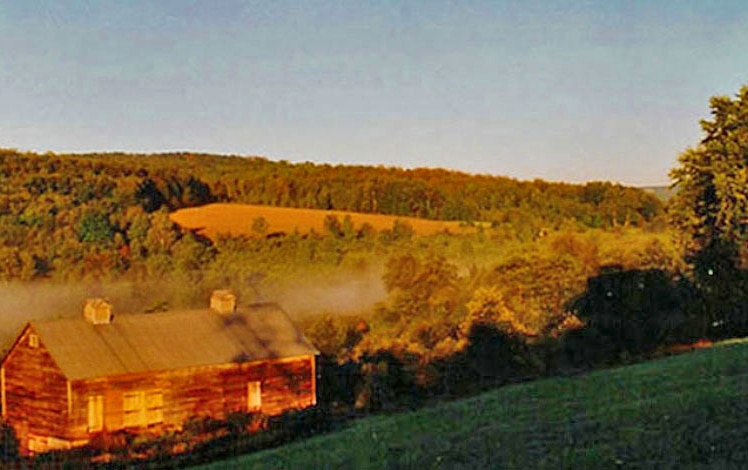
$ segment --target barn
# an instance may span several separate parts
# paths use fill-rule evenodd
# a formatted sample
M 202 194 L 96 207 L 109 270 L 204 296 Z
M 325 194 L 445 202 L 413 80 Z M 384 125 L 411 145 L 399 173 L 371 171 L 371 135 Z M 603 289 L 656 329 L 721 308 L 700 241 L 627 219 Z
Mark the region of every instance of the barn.
M 237 306 L 236 298 L 230 291 L 214 291 L 210 301 L 210 308 L 149 314 L 113 315 L 111 305 L 103 299 L 87 299 L 80 317 L 45 321 L 34 321 L 27 324 L 4 358 L 0 370 L 0 391 L 3 420 L 14 429 L 23 455 L 84 445 L 99 433 L 122 431 L 154 434 L 180 428 L 186 420 L 196 417 L 223 419 L 233 412 L 259 412 L 270 416 L 291 409 L 307 408 L 316 404 L 316 357 L 318 353 L 278 305 L 270 303 Z

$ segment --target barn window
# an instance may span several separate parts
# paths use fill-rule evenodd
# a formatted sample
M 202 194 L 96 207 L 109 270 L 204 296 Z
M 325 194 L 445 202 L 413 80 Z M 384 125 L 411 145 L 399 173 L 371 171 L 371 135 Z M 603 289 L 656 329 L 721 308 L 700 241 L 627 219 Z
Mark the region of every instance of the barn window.
M 163 392 L 159 390 L 154 390 L 146 393 L 146 420 L 148 425 L 157 424 L 163 422 Z
M 38 348 L 39 346 L 39 338 L 37 334 L 31 333 L 28 337 L 28 343 L 29 347 L 34 348 Z
M 149 391 L 136 391 L 125 393 L 123 397 L 123 427 L 139 427 L 156 424 L 163 422 L 163 392 L 160 390 L 151 390 Z
M 248 412 L 253 412 L 260 411 L 262 403 L 261 398 L 261 383 L 258 381 L 252 381 L 247 383 L 247 408 Z
M 132 392 L 124 394 L 123 400 L 123 427 L 135 427 L 144 425 L 145 421 L 144 410 L 144 396 L 142 392 Z
M 88 431 L 91 432 L 101 431 L 103 429 L 104 413 L 104 399 L 103 395 L 93 395 L 88 397 Z

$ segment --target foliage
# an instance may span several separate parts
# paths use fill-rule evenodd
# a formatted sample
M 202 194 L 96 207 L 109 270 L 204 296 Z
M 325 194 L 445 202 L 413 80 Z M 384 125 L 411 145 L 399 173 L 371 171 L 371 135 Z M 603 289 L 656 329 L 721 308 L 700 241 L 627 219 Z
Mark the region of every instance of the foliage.
M 669 212 L 672 222 L 682 236 L 687 258 L 693 266 L 692 276 L 700 294 L 697 306 L 705 329 L 711 337 L 748 334 L 748 310 L 745 306 L 748 300 L 748 198 L 748 86 L 743 86 L 734 99 L 724 96 L 713 96 L 710 101 L 711 119 L 700 122 L 704 135 L 698 146 L 687 150 L 680 155 L 678 167 L 672 170 L 671 175 L 676 192 L 670 203 Z
M 301 323 L 303 327 L 305 335 L 323 355 L 331 357 L 343 356 L 360 341 L 361 337 L 366 331 L 367 325 L 363 320 L 355 316 L 334 315 L 328 313 L 315 316 Z
M 480 262 L 481 255 L 498 249 L 490 245 L 490 237 L 501 237 L 519 242 L 535 242 L 540 234 L 566 227 L 577 229 L 599 218 L 601 226 L 644 225 L 655 220 L 662 211 L 658 201 L 642 191 L 602 182 L 583 186 L 470 175 L 442 170 L 354 167 L 273 162 L 260 158 L 245 158 L 181 153 L 146 155 L 112 153 L 67 155 L 26 153 L 0 149 L 0 175 L 4 187 L 0 199 L 0 278 L 8 281 L 47 278 L 58 281 L 79 281 L 86 278 L 130 279 L 177 274 L 199 283 L 215 283 L 254 275 L 246 272 L 246 266 L 254 266 L 253 272 L 264 273 L 267 283 L 301 269 L 344 266 L 348 258 L 371 264 L 398 251 L 407 251 L 422 242 L 409 222 L 398 220 L 378 233 L 368 224 L 357 231 L 352 218 L 329 219 L 327 229 L 312 235 L 269 233 L 260 219 L 252 222 L 253 233 L 266 237 L 221 255 L 228 245 L 191 236 L 168 220 L 170 211 L 216 201 L 254 203 L 288 207 L 359 211 L 367 213 L 476 221 L 481 242 L 447 240 L 447 248 L 459 244 L 457 258 Z
M 589 279 L 586 292 L 570 303 L 570 309 L 585 322 L 585 329 L 571 335 L 567 340 L 567 348 L 576 361 L 619 360 L 626 356 L 652 352 L 657 346 L 674 341 L 673 335 L 683 330 L 686 319 L 685 309 L 689 291 L 688 281 L 684 280 L 679 284 L 674 283 L 666 272 L 659 270 L 622 270 L 616 267 L 608 267 L 599 275 Z
M 671 171 L 671 176 L 676 193 L 671 200 L 669 212 L 673 223 L 684 236 L 689 253 L 694 253 L 715 243 L 731 243 L 738 247 L 740 259 L 746 260 L 745 243 L 748 238 L 748 86 L 744 86 L 734 99 L 724 96 L 711 97 L 710 104 L 712 119 L 700 121 L 704 136 L 698 146 L 687 150 L 679 156 L 679 166 Z
M 260 236 L 264 236 L 267 232 L 269 225 L 264 217 L 258 217 L 253 219 L 251 228 L 254 233 Z
M 358 352 L 374 353 L 379 349 L 393 349 L 393 342 L 412 353 L 425 354 L 447 354 L 453 351 L 445 349 L 443 343 L 457 339 L 457 330 L 463 302 L 461 298 L 463 292 L 460 286 L 456 266 L 441 256 L 431 255 L 420 258 L 408 253 L 395 253 L 387 262 L 383 281 L 390 295 L 389 302 L 380 305 L 372 321 L 372 330 L 357 347 Z
M 4 421 L 0 422 L 0 463 L 6 465 L 16 461 L 19 458 L 18 449 L 19 444 L 13 428 Z
M 82 218 L 80 225 L 79 234 L 80 239 L 82 242 L 98 244 L 106 244 L 112 240 L 114 235 L 114 230 L 110 224 L 109 218 L 105 214 L 99 213 L 89 213 Z
M 496 327 L 508 335 L 533 335 L 538 333 L 529 329 L 516 314 L 517 313 L 507 307 L 502 292 L 495 286 L 481 287 L 476 290 L 471 299 L 466 305 L 467 309 L 467 315 L 461 326 L 461 330 L 466 337 L 470 335 L 470 331 L 474 329 L 476 325 L 491 325 Z

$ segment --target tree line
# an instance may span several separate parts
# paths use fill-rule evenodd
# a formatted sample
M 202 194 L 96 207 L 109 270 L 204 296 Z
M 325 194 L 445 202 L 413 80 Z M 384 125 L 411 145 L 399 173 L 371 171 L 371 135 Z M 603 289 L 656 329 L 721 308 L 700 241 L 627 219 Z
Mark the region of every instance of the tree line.
M 25 280 L 50 277 L 75 278 L 74 266 L 101 266 L 98 271 L 123 274 L 145 259 L 171 253 L 171 245 L 183 240 L 186 245 L 197 241 L 195 237 L 171 227 L 163 214 L 176 209 L 219 201 L 323 209 L 334 209 L 471 222 L 480 221 L 531 237 L 544 230 L 570 225 L 583 227 L 644 226 L 662 218 L 663 206 L 654 196 L 639 190 L 608 183 L 576 185 L 539 181 L 521 182 L 509 178 L 473 175 L 444 170 L 293 164 L 257 158 L 186 154 L 133 155 L 116 153 L 75 155 L 38 154 L 7 149 L 0 151 L 0 259 L 4 260 L 0 278 Z

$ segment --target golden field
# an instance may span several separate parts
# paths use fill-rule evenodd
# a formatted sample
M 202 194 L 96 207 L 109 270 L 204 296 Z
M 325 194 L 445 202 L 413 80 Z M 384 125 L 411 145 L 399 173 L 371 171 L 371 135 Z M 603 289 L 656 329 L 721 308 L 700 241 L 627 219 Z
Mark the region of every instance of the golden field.
M 257 236 L 252 227 L 255 220 L 262 218 L 268 223 L 267 234 L 282 232 L 288 234 L 296 232 L 307 234 L 313 230 L 318 233 L 324 233 L 324 222 L 327 216 L 335 216 L 342 223 L 346 216 L 350 216 L 354 229 L 359 230 L 366 222 L 376 231 L 391 229 L 396 220 L 409 224 L 417 235 L 430 235 L 441 232 L 460 233 L 474 231 L 474 229 L 463 225 L 459 222 L 430 220 L 408 217 L 329 210 L 304 209 L 242 204 L 219 203 L 178 210 L 170 215 L 172 221 L 184 228 L 197 229 L 200 234 L 212 239 L 219 235 L 241 236 Z

